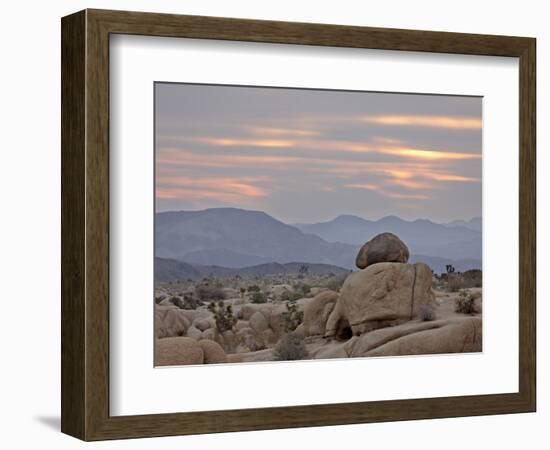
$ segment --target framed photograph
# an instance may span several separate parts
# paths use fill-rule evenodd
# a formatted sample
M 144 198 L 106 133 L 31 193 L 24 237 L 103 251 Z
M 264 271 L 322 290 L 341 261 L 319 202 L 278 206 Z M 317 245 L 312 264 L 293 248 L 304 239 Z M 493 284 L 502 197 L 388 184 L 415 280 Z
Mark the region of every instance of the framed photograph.
M 535 38 L 528 38 L 98 10 L 87 10 L 62 18 L 62 431 L 83 441 L 526 412 L 536 409 L 535 219 L 536 215 Z

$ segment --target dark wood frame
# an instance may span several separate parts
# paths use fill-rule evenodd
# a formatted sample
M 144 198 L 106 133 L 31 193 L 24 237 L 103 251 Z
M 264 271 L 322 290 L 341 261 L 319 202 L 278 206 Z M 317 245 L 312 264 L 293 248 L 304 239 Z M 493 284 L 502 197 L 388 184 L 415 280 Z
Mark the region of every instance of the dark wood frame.
M 536 139 L 535 110 L 536 40 L 532 38 L 281 22 L 99 10 L 87 10 L 62 18 L 62 364 L 62 432 L 87 440 L 94 440 L 315 426 L 525 412 L 535 411 L 536 405 L 536 233 Z M 520 216 L 519 311 L 519 393 L 316 405 L 221 411 L 128 416 L 109 416 L 109 51 L 109 35 L 113 33 L 325 46 L 515 57 L 519 58 L 520 99 L 519 104 Z

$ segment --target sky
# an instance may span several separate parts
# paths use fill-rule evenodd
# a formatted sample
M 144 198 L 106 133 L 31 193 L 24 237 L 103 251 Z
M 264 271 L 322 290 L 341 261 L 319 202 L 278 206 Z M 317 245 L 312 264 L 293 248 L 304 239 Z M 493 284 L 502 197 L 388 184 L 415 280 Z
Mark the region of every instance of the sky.
M 391 214 L 410 220 L 422 218 L 440 222 L 481 216 L 482 190 L 481 184 L 482 162 L 482 98 L 476 97 L 302 89 L 163 83 L 155 83 L 155 145 L 156 211 L 197 210 L 216 207 L 234 207 L 263 211 L 286 223 L 311 223 L 330 220 L 341 214 L 351 214 L 374 220 Z

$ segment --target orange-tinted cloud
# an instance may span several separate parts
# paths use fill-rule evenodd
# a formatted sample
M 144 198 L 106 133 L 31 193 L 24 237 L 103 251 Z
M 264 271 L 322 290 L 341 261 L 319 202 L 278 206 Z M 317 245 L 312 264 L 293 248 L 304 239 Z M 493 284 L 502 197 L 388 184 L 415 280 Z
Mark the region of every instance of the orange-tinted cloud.
M 472 117 L 435 116 L 423 115 L 373 115 L 371 116 L 363 116 L 360 120 L 367 123 L 392 126 L 408 126 L 427 127 L 453 129 L 461 129 L 480 130 L 482 126 L 482 118 Z
M 381 153 L 404 157 L 413 159 L 428 160 L 458 160 L 477 159 L 481 159 L 481 154 L 470 153 L 466 153 L 443 151 L 428 150 L 398 147 L 394 148 L 390 147 L 379 150 Z
M 239 138 L 241 139 L 233 138 L 214 138 L 203 137 L 194 139 L 199 142 L 211 145 L 218 146 L 243 147 L 256 147 L 279 148 L 287 148 L 296 146 L 296 142 L 290 140 L 276 139 L 259 139 Z
M 223 155 L 201 154 L 185 150 L 175 149 L 158 149 L 157 160 L 157 164 L 169 166 L 208 167 L 216 168 L 249 166 L 256 167 L 287 167 L 288 164 L 298 161 L 303 158 L 288 156 L 252 155 Z
M 257 178 L 253 177 L 237 178 L 227 177 L 205 177 L 195 178 L 182 176 L 184 177 L 160 177 L 157 181 L 156 197 L 163 200 L 170 199 L 186 198 L 191 201 L 203 200 L 207 199 L 225 202 L 236 202 L 240 201 L 245 202 L 248 200 L 267 196 L 269 191 L 252 183 L 259 181 L 265 181 L 266 177 L 261 177 Z

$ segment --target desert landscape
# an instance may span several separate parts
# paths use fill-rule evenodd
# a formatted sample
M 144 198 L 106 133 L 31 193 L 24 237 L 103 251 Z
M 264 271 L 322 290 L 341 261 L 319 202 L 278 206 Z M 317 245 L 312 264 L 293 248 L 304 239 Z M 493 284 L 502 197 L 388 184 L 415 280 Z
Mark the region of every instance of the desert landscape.
M 303 88 L 159 82 L 155 84 L 155 179 L 154 256 L 155 366 L 169 366 L 482 352 L 482 97 Z
M 359 249 L 355 262 L 357 270 L 351 271 L 324 266 L 304 264 L 279 265 L 280 273 L 258 275 L 218 274 L 196 280 L 191 279 L 157 282 L 155 293 L 155 362 L 157 366 L 340 358 L 474 352 L 482 351 L 482 271 L 477 269 L 457 273 L 452 265 L 447 265 L 445 273 L 437 274 L 423 262 L 409 263 L 409 249 L 394 233 L 382 233 L 372 238 Z

